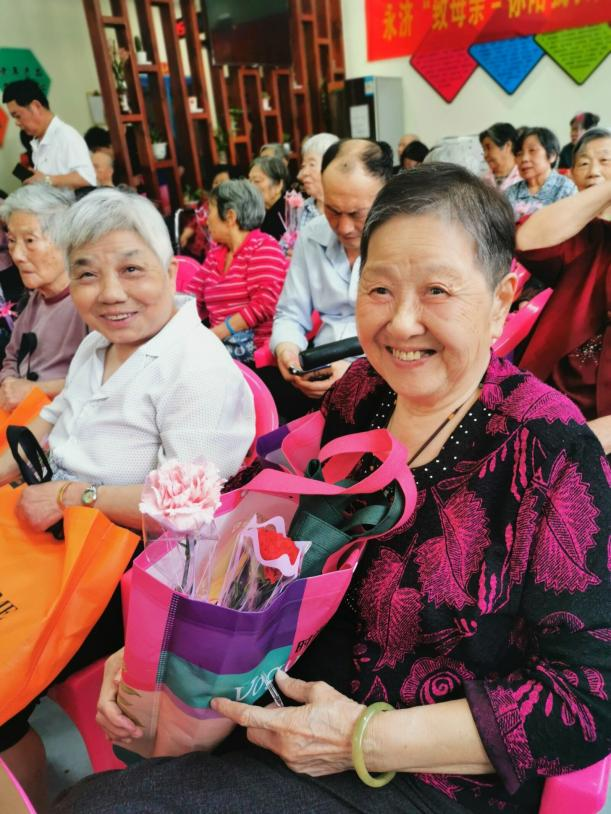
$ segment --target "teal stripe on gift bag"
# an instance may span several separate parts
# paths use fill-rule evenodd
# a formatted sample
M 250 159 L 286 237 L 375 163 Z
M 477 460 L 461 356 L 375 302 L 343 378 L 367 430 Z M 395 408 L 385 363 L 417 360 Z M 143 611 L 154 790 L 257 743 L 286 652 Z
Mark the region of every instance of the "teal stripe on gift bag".
M 252 704 L 266 692 L 266 685 L 262 677 L 263 673 L 271 682 L 276 671 L 285 665 L 291 651 L 291 645 L 271 650 L 252 670 L 239 674 L 217 674 L 199 667 L 171 653 L 166 652 L 163 659 L 165 668 L 162 682 L 176 698 L 188 707 L 199 709 L 208 707 L 211 699 L 220 696 Z

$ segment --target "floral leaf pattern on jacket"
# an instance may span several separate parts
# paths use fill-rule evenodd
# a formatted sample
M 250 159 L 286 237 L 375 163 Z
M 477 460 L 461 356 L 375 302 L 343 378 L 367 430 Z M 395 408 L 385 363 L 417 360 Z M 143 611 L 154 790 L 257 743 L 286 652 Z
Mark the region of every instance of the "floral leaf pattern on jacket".
M 376 669 L 386 665 L 394 668 L 413 647 L 417 638 L 421 603 L 420 593 L 412 588 L 400 588 L 399 584 L 405 568 L 406 557 L 402 557 L 392 550 L 382 547 L 378 561 L 362 584 L 361 597 L 369 639 L 377 643 L 380 648 L 380 656 L 377 662 Z
M 435 488 L 433 494 L 441 522 L 442 534 L 438 537 L 424 541 L 420 546 L 416 557 L 422 586 L 429 600 L 439 607 L 442 602 L 460 610 L 467 604 L 472 604 L 476 601 L 469 591 L 469 582 L 480 566 L 482 552 L 489 543 L 487 521 L 479 498 L 473 493 L 465 489 L 458 490 L 444 502 Z
M 588 585 L 600 583 L 600 579 L 587 568 L 587 551 L 596 545 L 595 535 L 600 530 L 596 522 L 600 512 L 595 506 L 576 464 L 568 463 L 566 454 L 563 450 L 554 462 L 549 480 L 554 485 L 550 488 L 549 483 L 541 482 L 538 487 L 546 491 L 547 500 L 536 542 L 532 566 L 536 581 L 553 590 L 584 591 Z

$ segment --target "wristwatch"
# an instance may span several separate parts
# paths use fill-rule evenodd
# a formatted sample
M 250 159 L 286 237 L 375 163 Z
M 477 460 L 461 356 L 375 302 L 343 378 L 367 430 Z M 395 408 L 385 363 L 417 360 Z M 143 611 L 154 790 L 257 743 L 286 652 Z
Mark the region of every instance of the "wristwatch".
M 97 498 L 97 490 L 95 486 L 91 485 L 82 492 L 81 498 L 81 502 L 84 506 L 91 507 L 95 505 Z
M 50 186 L 53 186 L 53 182 L 51 176 L 49 175 L 45 175 L 44 174 L 43 183 Z

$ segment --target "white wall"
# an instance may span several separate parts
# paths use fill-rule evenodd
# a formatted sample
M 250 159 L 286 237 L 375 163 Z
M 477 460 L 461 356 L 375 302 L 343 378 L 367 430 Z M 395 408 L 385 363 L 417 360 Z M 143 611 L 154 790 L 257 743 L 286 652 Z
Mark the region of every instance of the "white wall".
M 0 0 L 0 47 L 27 48 L 32 50 L 51 78 L 49 98 L 51 109 L 64 120 L 83 134 L 92 124 L 85 92 L 99 89 L 99 85 L 87 25 L 81 0 Z M 23 149 L 18 137 L 18 128 L 10 121 L 3 145 L 0 149 L 0 187 L 10 192 L 20 184 L 10 173 Z
M 585 110 L 597 113 L 611 126 L 611 113 L 609 109 L 611 81 L 611 58 L 607 59 L 582 86 L 576 85 L 548 56 L 544 57 L 511 97 L 507 94 L 479 67 L 451 104 L 447 104 L 412 68 L 407 57 L 371 62 L 367 60 L 366 24 L 364 6 L 365 0 L 342 0 L 343 31 L 347 78 L 366 76 L 398 76 L 403 79 L 405 132 L 415 132 L 430 147 L 444 136 L 477 133 L 496 121 L 508 121 L 516 125 L 547 126 L 556 132 L 562 145 L 568 141 L 569 121 L 576 111 Z

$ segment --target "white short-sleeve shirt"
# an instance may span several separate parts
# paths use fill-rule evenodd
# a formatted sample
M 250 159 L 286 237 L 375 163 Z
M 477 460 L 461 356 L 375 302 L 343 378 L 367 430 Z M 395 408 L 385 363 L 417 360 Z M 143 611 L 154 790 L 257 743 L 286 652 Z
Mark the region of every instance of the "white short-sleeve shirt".
M 194 301 L 188 301 L 159 333 L 135 351 L 107 381 L 102 383 L 105 353 L 110 343 L 99 333 L 93 331 L 81 343 L 70 366 L 64 389 L 51 404 L 41 411 L 41 417 L 54 425 L 49 437 L 51 461 L 58 477 L 68 477 L 96 484 L 125 485 L 142 483 L 149 472 L 171 457 L 187 463 L 200 458 L 215 462 L 223 477 L 229 477 L 239 469 L 254 437 L 255 423 L 252 394 L 242 375 L 220 340 L 200 322 Z
M 62 175 L 77 171 L 89 185 L 96 186 L 96 176 L 87 145 L 83 137 L 71 126 L 62 121 L 58 116 L 53 116 L 42 139 L 32 139 L 32 155 L 34 168 L 45 175 Z

